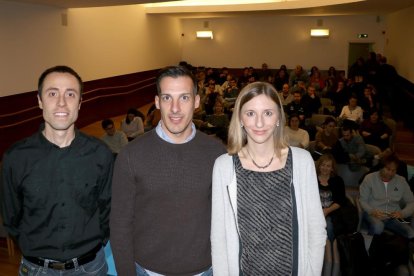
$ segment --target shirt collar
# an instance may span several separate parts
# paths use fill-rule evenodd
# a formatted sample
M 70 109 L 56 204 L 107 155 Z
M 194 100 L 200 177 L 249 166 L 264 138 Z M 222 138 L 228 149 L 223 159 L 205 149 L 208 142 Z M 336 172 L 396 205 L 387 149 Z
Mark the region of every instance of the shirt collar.
M 158 136 L 165 141 L 170 143 L 172 144 L 176 144 L 165 132 L 162 127 L 162 121 L 161 119 L 155 129 Z M 195 137 L 196 133 L 196 129 L 194 123 L 191 123 L 191 127 L 192 131 L 190 135 L 187 137 L 183 143 L 186 143 L 190 141 Z

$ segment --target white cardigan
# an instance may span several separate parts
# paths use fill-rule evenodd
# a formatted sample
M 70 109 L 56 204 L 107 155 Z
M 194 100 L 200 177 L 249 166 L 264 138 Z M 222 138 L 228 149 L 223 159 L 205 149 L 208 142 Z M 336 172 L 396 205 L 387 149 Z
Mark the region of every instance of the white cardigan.
M 296 202 L 298 225 L 298 276 L 320 276 L 322 269 L 326 237 L 326 224 L 321 205 L 314 162 L 309 153 L 305 150 L 291 146 L 292 153 L 293 173 L 293 180 Z M 239 276 L 239 237 L 237 217 L 237 182 L 235 170 L 234 171 L 232 156 L 225 154 L 216 159 L 213 171 L 212 198 L 212 214 L 211 237 L 213 274 L 216 276 Z

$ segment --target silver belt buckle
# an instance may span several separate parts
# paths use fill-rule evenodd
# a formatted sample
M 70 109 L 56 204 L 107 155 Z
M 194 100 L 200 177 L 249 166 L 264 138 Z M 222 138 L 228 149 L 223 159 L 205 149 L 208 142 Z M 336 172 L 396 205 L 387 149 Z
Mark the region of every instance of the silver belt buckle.
M 50 263 L 50 267 L 57 270 L 64 270 L 66 269 L 65 264 L 66 263 L 62 263 L 58 262 L 59 263 Z

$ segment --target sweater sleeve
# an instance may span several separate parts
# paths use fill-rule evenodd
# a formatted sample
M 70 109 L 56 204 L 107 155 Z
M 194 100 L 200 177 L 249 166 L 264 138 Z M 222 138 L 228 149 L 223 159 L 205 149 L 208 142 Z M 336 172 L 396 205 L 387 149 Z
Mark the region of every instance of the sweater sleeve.
M 111 237 L 110 237 L 116 268 L 118 275 L 136 275 L 134 253 L 134 240 L 133 229 L 135 197 L 135 185 L 133 175 L 130 166 L 129 154 L 127 150 L 123 150 L 118 156 L 115 165 L 112 184 L 112 196 L 110 220 Z
M 414 213 L 414 197 L 412 192 L 404 177 L 398 176 L 401 180 L 402 186 L 404 190 L 403 195 L 403 199 L 405 206 L 401 211 L 403 217 L 405 218 L 413 215 Z
M 372 174 L 368 174 L 363 180 L 363 181 L 360 186 L 360 199 L 359 199 L 362 209 L 369 214 L 375 209 L 369 204 L 369 199 L 372 193 Z

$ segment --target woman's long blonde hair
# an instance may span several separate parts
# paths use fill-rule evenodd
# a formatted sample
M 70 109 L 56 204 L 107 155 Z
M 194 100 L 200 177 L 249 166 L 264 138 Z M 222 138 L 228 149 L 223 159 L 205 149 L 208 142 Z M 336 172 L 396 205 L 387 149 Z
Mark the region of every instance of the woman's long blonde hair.
M 231 121 L 230 123 L 228 137 L 228 144 L 227 149 L 229 154 L 237 154 L 247 143 L 247 136 L 241 124 L 241 110 L 245 103 L 258 96 L 264 94 L 274 102 L 276 103 L 279 121 L 278 125 L 275 129 L 273 137 L 274 137 L 275 152 L 277 157 L 281 157 L 281 150 L 289 145 L 286 142 L 284 131 L 285 121 L 285 116 L 281 102 L 276 90 L 272 85 L 266 82 L 254 82 L 244 87 L 236 100 Z

